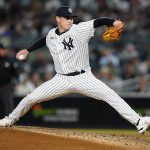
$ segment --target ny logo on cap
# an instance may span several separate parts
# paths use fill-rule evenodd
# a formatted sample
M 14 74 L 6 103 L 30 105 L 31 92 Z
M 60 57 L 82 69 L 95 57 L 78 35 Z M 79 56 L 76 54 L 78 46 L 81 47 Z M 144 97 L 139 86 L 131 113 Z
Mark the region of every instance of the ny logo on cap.
M 68 8 L 68 12 L 71 13 L 72 13 L 72 9 L 70 8 Z
M 66 50 L 69 49 L 67 50 L 72 50 L 73 47 L 74 49 L 73 43 L 73 39 L 71 38 L 67 39 L 64 39 L 62 43 L 64 45 L 64 49 Z M 66 40 L 67 40 L 67 41 L 66 42 Z

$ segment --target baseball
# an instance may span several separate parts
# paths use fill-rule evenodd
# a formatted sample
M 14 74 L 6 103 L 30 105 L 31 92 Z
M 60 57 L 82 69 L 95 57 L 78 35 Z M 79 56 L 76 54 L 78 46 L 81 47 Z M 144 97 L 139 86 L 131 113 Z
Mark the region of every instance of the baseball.
M 26 59 L 25 55 L 20 55 L 18 58 L 19 60 L 23 60 Z

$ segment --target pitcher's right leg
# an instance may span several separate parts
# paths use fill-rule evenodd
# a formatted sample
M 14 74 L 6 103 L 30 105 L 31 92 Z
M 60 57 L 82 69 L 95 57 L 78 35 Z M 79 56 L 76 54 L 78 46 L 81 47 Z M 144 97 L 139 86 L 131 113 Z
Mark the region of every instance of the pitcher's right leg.
M 29 110 L 34 104 L 39 103 L 43 101 L 47 101 L 68 93 L 69 91 L 69 80 L 67 80 L 67 78 L 61 75 L 59 75 L 57 74 L 54 78 L 44 83 L 38 87 L 31 93 L 29 94 L 24 98 L 22 100 L 14 110 L 9 116 L 4 118 L 5 119 L 0 120 L 0 126 L 11 126 L 21 117 L 29 111 Z

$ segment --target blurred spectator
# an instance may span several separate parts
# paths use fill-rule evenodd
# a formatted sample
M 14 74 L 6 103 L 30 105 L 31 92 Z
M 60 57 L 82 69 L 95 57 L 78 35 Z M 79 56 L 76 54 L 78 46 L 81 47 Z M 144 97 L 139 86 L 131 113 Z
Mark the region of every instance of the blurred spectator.
M 59 7 L 61 6 L 61 4 L 60 0 L 48 0 L 50 1 L 46 1 L 45 4 L 45 11 L 50 12 L 54 11 L 55 10 Z
M 122 56 L 120 56 L 122 61 L 125 62 L 129 61 L 139 56 L 139 54 L 135 47 L 136 46 L 132 43 L 127 43 L 125 47 L 124 51 L 122 51 Z
M 31 63 L 31 66 L 32 70 L 30 71 L 35 72 L 37 71 L 41 74 L 45 73 L 46 70 L 45 70 L 48 64 L 48 61 L 45 56 L 43 52 L 39 51 L 41 52 L 37 53 L 36 59 L 33 59 Z
M 35 87 L 37 87 L 42 84 L 42 81 L 39 73 L 38 72 L 34 72 L 32 75 L 31 79 L 33 84 L 34 84 Z
M 147 93 L 145 92 L 150 92 L 150 87 L 149 78 L 146 76 L 141 76 L 139 86 L 136 90 L 136 92 Z
M 122 86 L 122 79 L 119 77 L 113 74 L 113 73 L 110 69 L 109 67 L 102 67 L 100 70 L 100 78 L 99 79 L 103 81 L 105 84 L 109 85 L 112 89 L 119 90 L 119 88 L 123 87 Z
M 19 83 L 16 87 L 15 90 L 15 95 L 19 97 L 22 97 L 28 94 L 35 89 L 35 86 L 31 81 L 26 74 L 25 72 L 24 74 L 21 81 Z
M 142 60 L 138 57 L 136 57 L 132 59 L 133 65 L 135 66 L 136 74 L 137 76 L 146 74 L 147 72 L 148 74 L 148 67 L 147 69 L 148 65 L 147 67 L 148 63 L 147 61 L 145 64 L 145 61 L 140 61 Z
M 15 82 L 12 81 L 15 81 L 18 77 L 17 68 L 17 64 L 10 59 L 8 50 L 2 45 L 4 44 L 0 44 L 0 99 L 2 102 L 4 106 L 3 108 L 4 108 L 5 115 L 7 115 L 14 109 L 13 92 L 13 87 Z
M 133 62 L 131 61 L 127 63 L 126 63 L 123 68 L 122 73 L 122 75 L 121 75 L 124 80 L 130 79 L 131 78 L 135 78 L 136 76 L 136 68 Z
M 102 55 L 99 61 L 99 65 L 101 66 L 105 66 L 111 63 L 115 66 L 117 67 L 117 65 L 118 67 L 120 62 L 118 57 L 113 54 L 111 49 L 107 48 L 102 51 Z
M 31 4 L 32 0 L 19 0 L 20 6 L 25 7 L 29 7 Z

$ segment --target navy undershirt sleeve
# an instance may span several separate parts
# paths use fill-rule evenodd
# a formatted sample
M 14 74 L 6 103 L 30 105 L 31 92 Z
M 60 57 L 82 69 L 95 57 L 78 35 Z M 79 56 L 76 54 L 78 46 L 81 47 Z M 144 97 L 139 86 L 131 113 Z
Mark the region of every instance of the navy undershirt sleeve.
M 39 48 L 46 46 L 46 36 L 42 38 L 38 40 L 38 41 L 28 48 L 26 49 L 30 52 L 31 52 Z
M 102 18 L 98 18 L 94 20 L 94 28 L 96 28 L 103 25 L 112 26 L 115 20 L 111 18 L 103 17 Z

